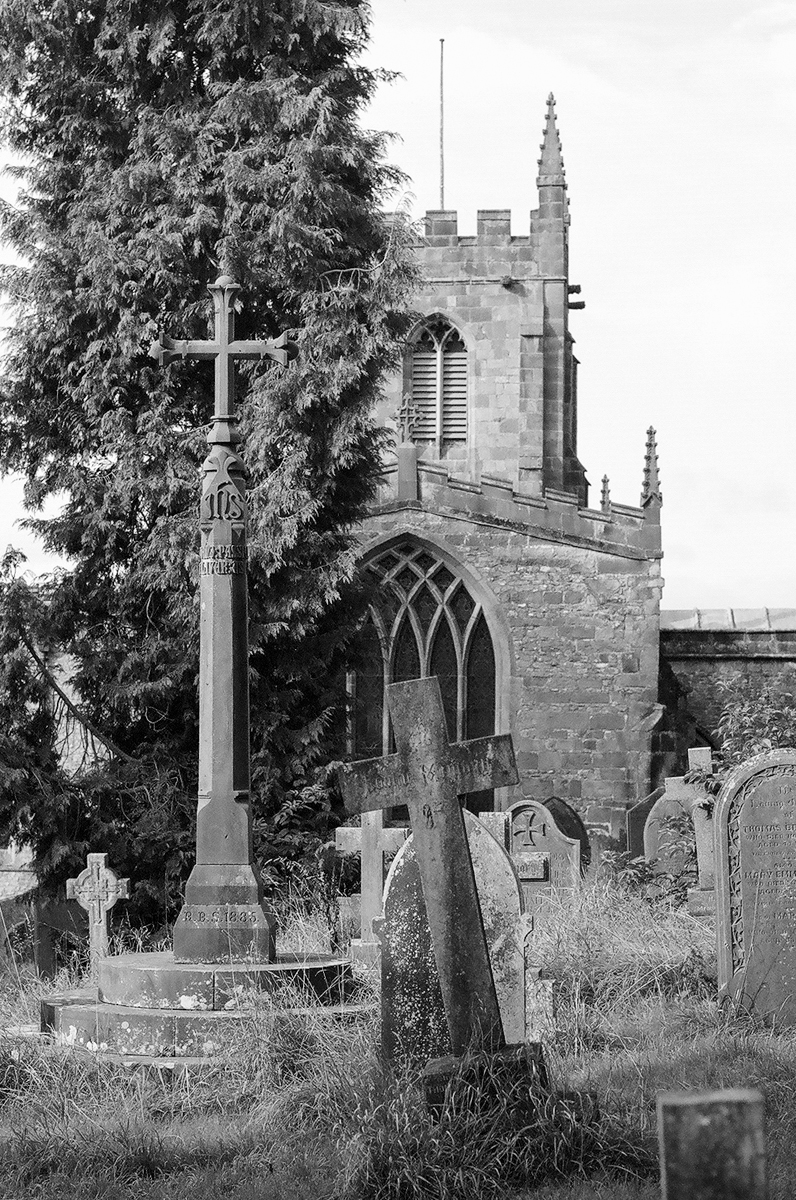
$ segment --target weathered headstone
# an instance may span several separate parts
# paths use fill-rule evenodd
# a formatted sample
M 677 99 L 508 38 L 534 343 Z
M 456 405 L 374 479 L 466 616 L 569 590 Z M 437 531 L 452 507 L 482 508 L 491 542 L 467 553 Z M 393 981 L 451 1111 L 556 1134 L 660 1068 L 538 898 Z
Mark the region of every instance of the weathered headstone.
M 715 863 L 713 807 L 709 802 L 712 798 L 702 787 L 692 784 L 694 791 L 691 808 L 695 839 L 698 877 L 696 887 L 689 890 L 687 900 L 689 912 L 696 916 L 708 916 L 715 913 Z M 713 773 L 711 748 L 700 748 L 688 750 L 689 771 L 701 770 L 708 775 Z
M 625 819 L 626 823 L 626 849 L 632 858 L 641 858 L 645 856 L 644 839 L 644 830 L 651 811 L 656 803 L 664 794 L 665 787 L 659 787 L 639 802 L 628 809 Z
M 199 788 L 196 840 L 196 861 L 187 884 L 185 902 L 174 928 L 174 952 L 177 962 L 273 961 L 273 920 L 263 907 L 262 885 L 253 860 L 250 773 L 248 671 L 246 503 L 244 465 L 235 448 L 240 439 L 234 407 L 235 361 L 273 359 L 285 365 L 297 349 L 284 338 L 259 341 L 236 340 L 234 302 L 241 285 L 223 274 L 209 288 L 214 300 L 214 339 L 178 342 L 164 336 L 150 351 L 162 366 L 177 359 L 211 359 L 215 366 L 215 408 L 207 438 L 210 449 L 205 461 L 200 520 L 201 540 L 199 731 Z
M 405 803 L 408 807 L 425 906 L 453 1052 L 458 1056 L 475 1042 L 497 1049 L 504 1044 L 501 1016 L 485 936 L 459 795 L 517 782 L 517 772 L 510 738 L 505 735 L 449 744 L 438 679 L 431 678 L 391 684 L 386 690 L 397 750 L 392 756 L 343 765 L 338 772 L 348 811 L 375 811 Z
M 75 878 L 66 881 L 66 898 L 77 902 L 88 915 L 91 980 L 96 983 L 98 979 L 100 961 L 108 955 L 109 944 L 108 925 L 108 914 L 118 900 L 128 898 L 129 879 L 119 879 L 113 871 L 107 867 L 107 853 L 89 853 L 87 857 L 87 867 Z
M 729 1089 L 705 1093 L 662 1093 L 657 1096 L 658 1131 L 661 1171 L 661 1200 L 767 1200 L 766 1155 L 763 1095 L 755 1090 Z
M 551 811 L 538 800 L 521 800 L 502 812 L 488 815 L 489 828 L 509 853 L 521 883 L 525 908 L 537 933 L 542 927 L 551 893 L 579 887 L 581 883 L 581 841 L 579 837 L 569 837 L 559 827 Z
M 382 918 L 383 894 L 385 879 L 385 855 L 396 853 L 406 841 L 410 831 L 404 827 L 385 827 L 382 811 L 361 814 L 361 827 L 340 826 L 335 832 L 335 842 L 338 850 L 349 853 L 359 851 L 361 860 L 360 937 L 352 941 L 352 957 L 367 963 L 374 963 L 378 960 L 379 943 L 373 928 L 373 921 Z
M 384 919 L 380 924 L 382 996 L 382 1045 L 386 1059 L 406 1058 L 421 1062 L 451 1054 L 452 1049 L 413 838 L 399 852 L 390 869 L 385 890 Z M 525 941 L 530 927 L 524 915 L 520 882 L 509 857 L 478 817 L 464 811 L 465 825 L 484 929 L 505 1039 L 512 1044 L 527 1040 L 526 1015 Z
M 577 839 L 580 844 L 579 864 L 581 876 L 585 876 L 587 870 L 591 862 L 591 845 L 588 830 L 579 813 L 568 803 L 560 797 L 553 796 L 545 799 L 544 804 L 553 817 L 558 827 L 567 837 Z
M 796 750 L 777 750 L 754 757 L 731 772 L 722 789 L 714 811 L 716 858 L 716 917 L 720 997 L 729 998 L 765 1017 L 775 1019 L 784 1025 L 796 1025 Z
M 34 961 L 37 973 L 42 978 L 51 979 L 55 977 L 59 966 L 56 948 L 62 941 L 64 934 L 69 941 L 82 945 L 86 943 L 88 932 L 88 918 L 86 912 L 74 901 L 38 900 L 34 906 Z

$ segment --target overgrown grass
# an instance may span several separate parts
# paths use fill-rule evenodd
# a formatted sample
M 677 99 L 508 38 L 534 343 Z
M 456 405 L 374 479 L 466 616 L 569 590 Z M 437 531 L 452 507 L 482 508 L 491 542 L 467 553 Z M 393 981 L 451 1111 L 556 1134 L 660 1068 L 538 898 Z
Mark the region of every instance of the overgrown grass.
M 472 1197 L 550 1200 L 651 1200 L 659 1195 L 654 1126 L 655 1092 L 665 1089 L 759 1086 L 767 1097 L 772 1200 L 796 1196 L 796 1164 L 792 1152 L 796 1120 L 796 1037 L 717 1010 L 712 930 L 685 912 L 647 903 L 609 884 L 593 884 L 575 900 L 560 898 L 533 944 L 538 963 L 557 985 L 559 1032 L 545 1051 L 555 1088 L 592 1092 L 600 1106 L 597 1118 L 582 1120 L 579 1105 L 565 1096 L 543 1101 L 523 1113 L 508 1104 L 479 1105 L 464 1080 L 437 1121 L 425 1111 L 418 1075 L 387 1073 L 377 1059 L 377 1015 L 343 1027 L 316 1011 L 300 1017 L 261 995 L 231 1042 L 226 1064 L 183 1075 L 132 1070 L 7 1034 L 0 1036 L 0 1195 L 26 1200 L 49 1197 L 67 1200 L 171 1200 L 199 1195 L 204 1200 L 461 1200 Z M 19 1025 L 35 1020 L 41 988 L 28 966 L 20 967 L 21 992 L 11 965 L 0 974 L 0 1024 Z M 304 915 L 284 931 L 283 942 L 325 949 L 324 919 Z M 55 983 L 66 990 L 79 981 L 66 975 Z

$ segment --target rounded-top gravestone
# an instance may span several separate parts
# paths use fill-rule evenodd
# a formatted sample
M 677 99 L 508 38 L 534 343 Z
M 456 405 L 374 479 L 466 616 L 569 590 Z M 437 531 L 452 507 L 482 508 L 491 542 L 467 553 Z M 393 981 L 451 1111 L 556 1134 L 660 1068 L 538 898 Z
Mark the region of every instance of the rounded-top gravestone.
M 796 749 L 774 751 L 754 757 L 732 771 L 719 794 L 715 812 L 718 964 L 720 997 L 729 998 L 760 1015 L 788 1025 L 796 1025 Z

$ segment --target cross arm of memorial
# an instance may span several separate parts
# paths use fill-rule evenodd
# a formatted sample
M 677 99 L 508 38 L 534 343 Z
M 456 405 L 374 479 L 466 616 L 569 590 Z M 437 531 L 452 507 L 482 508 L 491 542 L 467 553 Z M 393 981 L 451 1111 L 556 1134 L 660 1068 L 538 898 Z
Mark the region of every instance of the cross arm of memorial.
M 381 758 L 343 764 L 339 769 L 339 778 L 347 811 L 351 814 L 369 812 L 406 804 L 406 790 L 417 783 L 431 787 L 442 786 L 459 796 L 516 783 L 518 778 L 510 735 L 495 735 L 460 743 L 448 743 L 446 754 L 442 761 L 417 762 L 411 770 L 406 761 L 407 755 L 397 753 Z
M 241 286 L 228 275 L 221 274 L 209 288 L 214 301 L 214 334 L 212 339 L 176 340 L 164 334 L 151 345 L 150 354 L 162 366 L 180 359 L 193 359 L 215 360 L 215 384 L 216 418 L 231 417 L 234 400 L 234 365 L 236 360 L 272 359 L 284 366 L 298 355 L 298 346 L 284 334 L 274 339 L 252 340 L 240 340 L 235 338 L 235 297 Z

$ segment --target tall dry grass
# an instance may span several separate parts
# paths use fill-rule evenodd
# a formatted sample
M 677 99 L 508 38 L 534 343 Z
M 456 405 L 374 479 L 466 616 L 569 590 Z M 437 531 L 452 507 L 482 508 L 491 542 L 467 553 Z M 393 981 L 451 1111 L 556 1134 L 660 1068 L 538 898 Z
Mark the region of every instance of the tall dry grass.
M 346 1026 L 330 1021 L 318 1008 L 299 1016 L 265 995 L 252 998 L 247 1019 L 230 1040 L 226 1062 L 186 1074 L 131 1070 L 10 1034 L 0 1034 L 0 1195 L 18 1198 L 170 1200 L 199 1194 L 205 1200 L 443 1200 L 504 1196 L 540 1200 L 650 1200 L 659 1194 L 655 1157 L 654 1102 L 658 1089 L 759 1085 L 767 1095 L 773 1200 L 796 1195 L 796 1163 L 792 1162 L 796 1114 L 796 1038 L 717 1010 L 712 930 L 683 911 L 649 903 L 611 883 L 596 883 L 574 899 L 558 897 L 545 927 L 534 936 L 534 958 L 556 985 L 559 1030 L 545 1050 L 556 1087 L 591 1091 L 599 1100 L 600 1118 L 585 1124 L 567 1099 L 540 1105 L 532 1119 L 497 1105 L 486 1111 L 454 1100 L 437 1122 L 425 1112 L 417 1073 L 388 1073 L 377 1058 L 377 1009 Z M 26 965 L 10 966 L 0 974 L 0 1023 L 6 1027 L 28 1023 L 41 989 Z M 283 917 L 283 945 L 329 949 L 326 917 L 300 907 Z M 56 982 L 65 989 L 79 981 L 68 976 Z

